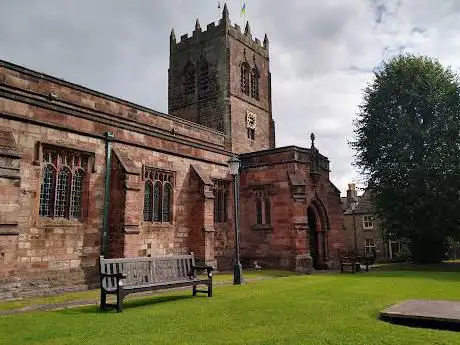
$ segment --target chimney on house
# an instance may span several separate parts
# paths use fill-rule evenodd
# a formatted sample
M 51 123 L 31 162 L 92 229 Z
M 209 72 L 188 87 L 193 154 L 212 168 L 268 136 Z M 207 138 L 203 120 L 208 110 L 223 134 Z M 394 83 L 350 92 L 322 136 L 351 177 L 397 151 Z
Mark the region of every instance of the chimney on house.
M 357 194 L 356 187 L 355 183 L 350 183 L 348 184 L 347 197 L 347 209 L 351 209 L 351 204 L 350 202 L 353 198 L 357 200 Z

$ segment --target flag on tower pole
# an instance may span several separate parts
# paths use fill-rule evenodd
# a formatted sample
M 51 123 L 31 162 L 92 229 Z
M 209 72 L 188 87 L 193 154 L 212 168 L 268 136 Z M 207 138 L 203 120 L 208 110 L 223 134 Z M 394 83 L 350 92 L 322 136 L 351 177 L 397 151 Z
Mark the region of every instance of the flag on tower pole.
M 241 3 L 241 10 L 240 14 L 243 18 L 244 22 L 243 23 L 243 29 L 246 24 L 246 0 L 242 0 Z

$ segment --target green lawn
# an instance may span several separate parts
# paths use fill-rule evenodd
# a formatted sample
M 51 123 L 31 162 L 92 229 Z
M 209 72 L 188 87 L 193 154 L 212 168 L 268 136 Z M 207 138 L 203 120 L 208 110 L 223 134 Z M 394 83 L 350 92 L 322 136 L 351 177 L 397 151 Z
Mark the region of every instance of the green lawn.
M 382 271 L 359 274 L 320 274 L 253 281 L 243 286 L 216 286 L 213 298 L 201 297 L 191 297 L 189 290 L 129 300 L 123 313 L 99 313 L 95 306 L 47 312 L 33 312 L 0 317 L 0 344 L 95 344 L 265 344 L 434 344 L 460 344 L 460 334 L 453 332 L 411 328 L 393 325 L 377 320 L 378 312 L 387 306 L 409 298 L 446 299 L 460 300 L 460 272 Z

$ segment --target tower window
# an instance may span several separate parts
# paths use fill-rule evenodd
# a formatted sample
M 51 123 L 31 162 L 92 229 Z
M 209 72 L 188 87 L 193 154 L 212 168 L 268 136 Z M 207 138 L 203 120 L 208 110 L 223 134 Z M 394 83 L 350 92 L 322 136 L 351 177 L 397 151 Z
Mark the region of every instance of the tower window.
M 250 87 L 249 83 L 250 75 L 250 68 L 249 64 L 246 61 L 241 64 L 241 73 L 240 80 L 241 92 L 246 95 L 250 96 Z
M 247 128 L 247 135 L 248 139 L 255 140 L 255 129 L 253 128 Z
M 172 222 L 173 193 L 174 179 L 174 174 L 171 172 L 159 170 L 151 168 L 146 168 L 144 172 L 145 187 L 144 192 L 144 204 L 143 217 L 144 221 L 161 222 Z
M 207 92 L 209 88 L 209 67 L 208 63 L 205 58 L 201 56 L 198 66 L 198 89 L 200 98 L 201 98 L 205 97 Z
M 195 68 L 192 62 L 189 60 L 185 68 L 184 73 L 185 81 L 184 86 L 186 95 L 193 95 L 195 92 Z
M 259 81 L 260 75 L 258 70 L 257 67 L 254 67 L 251 72 L 251 97 L 257 100 L 259 100 Z

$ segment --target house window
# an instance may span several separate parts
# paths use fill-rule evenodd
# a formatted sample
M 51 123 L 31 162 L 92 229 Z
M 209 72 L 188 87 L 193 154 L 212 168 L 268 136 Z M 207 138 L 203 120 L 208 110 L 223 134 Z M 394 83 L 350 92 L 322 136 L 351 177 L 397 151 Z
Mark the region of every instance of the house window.
M 250 68 L 249 64 L 246 61 L 241 64 L 241 71 L 240 82 L 241 92 L 244 94 L 249 96 L 250 92 L 249 78 L 250 72 Z
M 192 62 L 189 60 L 185 68 L 184 72 L 185 84 L 184 82 L 185 94 L 188 95 L 193 95 L 195 92 L 195 68 Z
M 254 67 L 251 72 L 251 97 L 257 100 L 259 100 L 259 79 L 260 75 L 257 68 L 255 67 Z
M 363 229 L 368 230 L 373 229 L 374 227 L 374 217 L 369 215 L 364 215 L 363 218 Z
M 375 253 L 375 248 L 376 248 L 375 244 L 374 239 L 365 239 L 364 248 L 364 250 L 366 255 L 370 255 L 374 253 Z
M 255 193 L 255 203 L 256 225 L 271 225 L 271 204 L 269 196 L 267 192 L 262 190 L 256 190 Z
M 228 221 L 228 215 L 229 193 L 229 183 L 225 181 L 218 180 L 214 182 L 214 223 L 224 223 Z
M 247 135 L 248 139 L 255 140 L 255 129 L 253 128 L 247 128 Z
M 145 183 L 144 192 L 144 204 L 143 217 L 144 221 L 172 223 L 173 192 L 174 182 L 174 172 L 166 171 L 146 167 L 144 170 L 144 179 Z
M 41 217 L 73 219 L 80 219 L 82 215 L 82 206 L 83 195 L 86 191 L 85 187 L 89 156 L 79 151 L 55 147 L 49 147 L 47 146 L 42 148 L 42 159 L 43 167 L 41 179 L 41 183 L 39 213 Z

